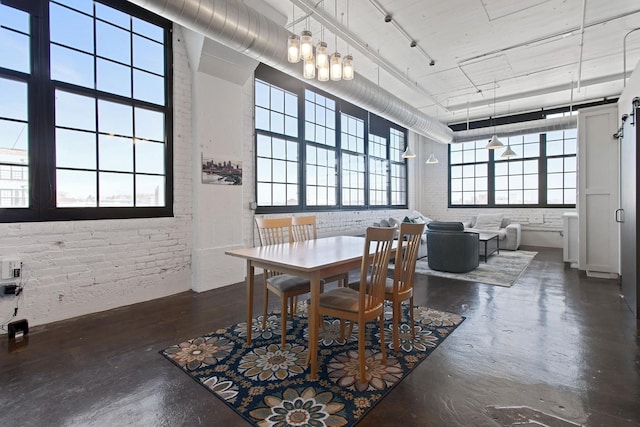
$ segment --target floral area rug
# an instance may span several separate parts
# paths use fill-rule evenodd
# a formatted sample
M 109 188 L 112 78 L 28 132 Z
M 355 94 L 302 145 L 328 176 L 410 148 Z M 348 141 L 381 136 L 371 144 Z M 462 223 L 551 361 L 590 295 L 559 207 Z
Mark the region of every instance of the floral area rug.
M 449 278 L 506 287 L 511 287 L 525 270 L 531 262 L 537 253 L 533 251 L 515 251 L 501 250 L 499 254 L 490 255 L 486 263 L 481 258 L 478 268 L 466 273 L 452 273 L 433 270 L 429 268 L 427 257 L 418 259 L 416 263 L 416 273 Z M 395 266 L 390 263 L 389 268 L 390 272 Z
M 403 305 L 404 314 L 400 334 L 400 349 L 396 353 L 392 348 L 391 305 L 385 307 L 385 343 L 388 347 L 386 363 L 383 363 L 379 343 L 379 329 L 375 321 L 366 325 L 367 352 L 367 377 L 364 382 L 358 381 L 357 325 L 349 338 L 340 340 L 339 320 L 326 317 L 319 337 L 318 378 L 311 381 L 308 376 L 306 303 L 301 302 L 295 319 L 287 322 L 287 345 L 282 349 L 280 343 L 280 313 L 276 311 L 267 315 L 267 327 L 262 329 L 262 316 L 252 320 L 252 346 L 246 346 L 247 323 L 239 323 L 161 350 L 161 354 L 210 391 L 252 424 L 258 426 L 353 426 L 419 364 L 462 323 L 465 317 L 420 306 L 414 307 L 415 339 L 411 337 L 411 325 L 407 323 L 409 305 Z

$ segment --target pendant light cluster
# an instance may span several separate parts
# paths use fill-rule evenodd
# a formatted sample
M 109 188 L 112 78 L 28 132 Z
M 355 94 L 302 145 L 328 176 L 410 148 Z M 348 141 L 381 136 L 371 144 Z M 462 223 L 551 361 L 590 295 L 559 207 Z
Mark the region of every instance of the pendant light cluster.
M 494 99 L 493 101 L 494 113 L 492 118 L 494 126 L 494 134 L 490 140 L 485 148 L 492 150 L 503 148 L 505 147 L 503 143 L 498 139 L 495 129 L 496 129 L 495 121 L 496 97 L 496 83 L 494 80 Z M 507 147 L 500 157 L 501 158 L 510 158 L 518 156 L 510 147 L 508 144 Z
M 294 34 L 288 37 L 288 62 L 295 63 L 302 61 L 303 65 L 303 77 L 307 79 L 313 79 L 317 77 L 319 81 L 326 81 L 352 80 L 354 76 L 353 58 L 351 54 L 347 54 L 343 59 L 338 51 L 337 44 L 337 33 L 335 37 L 335 42 L 336 50 L 333 54 L 329 55 L 327 43 L 320 39 L 314 47 L 311 31 L 305 29 L 300 36 Z M 335 15 L 337 18 L 337 0 L 334 3 Z

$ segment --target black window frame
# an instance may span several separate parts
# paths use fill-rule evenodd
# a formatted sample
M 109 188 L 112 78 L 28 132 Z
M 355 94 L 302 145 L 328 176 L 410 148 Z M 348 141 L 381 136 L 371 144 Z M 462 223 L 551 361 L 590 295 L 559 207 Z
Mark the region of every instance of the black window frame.
M 385 138 L 387 142 L 386 151 L 387 161 L 390 162 L 390 152 L 389 145 L 391 128 L 402 134 L 404 141 L 403 151 L 408 146 L 408 133 L 407 129 L 337 97 L 270 67 L 264 64 L 259 64 L 254 75 L 255 79 L 298 95 L 298 134 L 297 139 L 285 136 L 289 139 L 295 139 L 299 142 L 299 160 L 298 169 L 299 201 L 298 205 L 276 206 L 262 206 L 258 204 L 255 212 L 259 214 L 278 213 L 368 210 L 403 209 L 408 208 L 408 163 L 405 158 L 396 163 L 403 165 L 405 173 L 404 180 L 404 204 L 392 204 L 390 173 L 390 167 L 387 168 L 387 205 L 370 205 L 369 164 L 369 134 L 374 133 L 378 136 Z M 306 146 L 317 146 L 316 142 L 305 140 L 305 90 L 314 92 L 335 102 L 336 167 L 336 205 L 324 206 L 307 205 L 305 168 L 306 162 Z M 364 161 L 365 165 L 364 182 L 364 205 L 344 205 L 342 199 L 342 153 L 353 153 L 342 149 L 341 138 L 342 133 L 341 124 L 341 117 L 343 113 L 356 118 L 364 122 Z M 255 135 L 254 144 L 257 144 L 259 135 L 275 135 L 271 132 L 254 127 Z M 257 155 L 254 155 L 253 161 L 256 172 L 256 189 L 255 200 L 258 200 L 257 187 Z M 285 137 L 284 133 L 278 137 Z
M 17 0 L 4 0 L 2 4 L 29 13 L 30 33 L 30 59 L 32 66 L 29 74 L 0 67 L 0 77 L 28 82 L 29 152 L 29 206 L 24 208 L 0 208 L 0 223 L 33 222 L 168 217 L 173 217 L 173 67 L 172 22 L 134 4 L 112 0 L 93 0 L 160 27 L 164 35 L 164 78 L 165 104 L 162 108 L 155 104 L 120 96 L 51 79 L 50 74 L 49 0 L 35 0 L 28 2 Z M 164 206 L 118 207 L 56 207 L 56 173 L 55 134 L 55 89 L 93 97 L 97 100 L 116 100 L 131 106 L 140 106 L 164 113 L 164 157 L 165 183 Z M 61 4 L 65 0 L 55 0 Z

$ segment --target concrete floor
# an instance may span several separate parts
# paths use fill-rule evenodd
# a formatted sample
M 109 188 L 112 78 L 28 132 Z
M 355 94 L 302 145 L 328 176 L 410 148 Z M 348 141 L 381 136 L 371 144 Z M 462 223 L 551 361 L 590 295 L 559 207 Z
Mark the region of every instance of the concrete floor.
M 640 426 L 640 343 L 637 321 L 621 299 L 618 281 L 589 278 L 563 263 L 561 249 L 525 247 L 540 252 L 515 285 L 509 288 L 418 275 L 414 303 L 467 316 L 464 323 L 359 423 L 357 427 L 380 426 L 618 426 L 623 427 Z M 173 296 L 31 329 L 26 341 L 10 348 L 6 335 L 0 338 L 0 426 L 179 426 L 183 425 L 248 426 L 245 420 L 157 353 L 160 349 L 246 319 L 244 282 L 204 293 L 187 292 Z M 260 311 L 262 294 L 257 291 L 255 312 Z

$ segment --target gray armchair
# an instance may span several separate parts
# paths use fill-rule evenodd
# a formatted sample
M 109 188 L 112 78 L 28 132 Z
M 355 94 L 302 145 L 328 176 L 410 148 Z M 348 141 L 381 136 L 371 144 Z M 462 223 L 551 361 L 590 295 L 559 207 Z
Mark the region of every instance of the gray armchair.
M 459 222 L 451 222 L 433 221 L 428 224 L 427 229 L 428 265 L 433 270 L 457 273 L 462 273 L 470 271 L 478 267 L 479 263 L 479 234 L 475 232 L 465 232 L 463 223 Z

